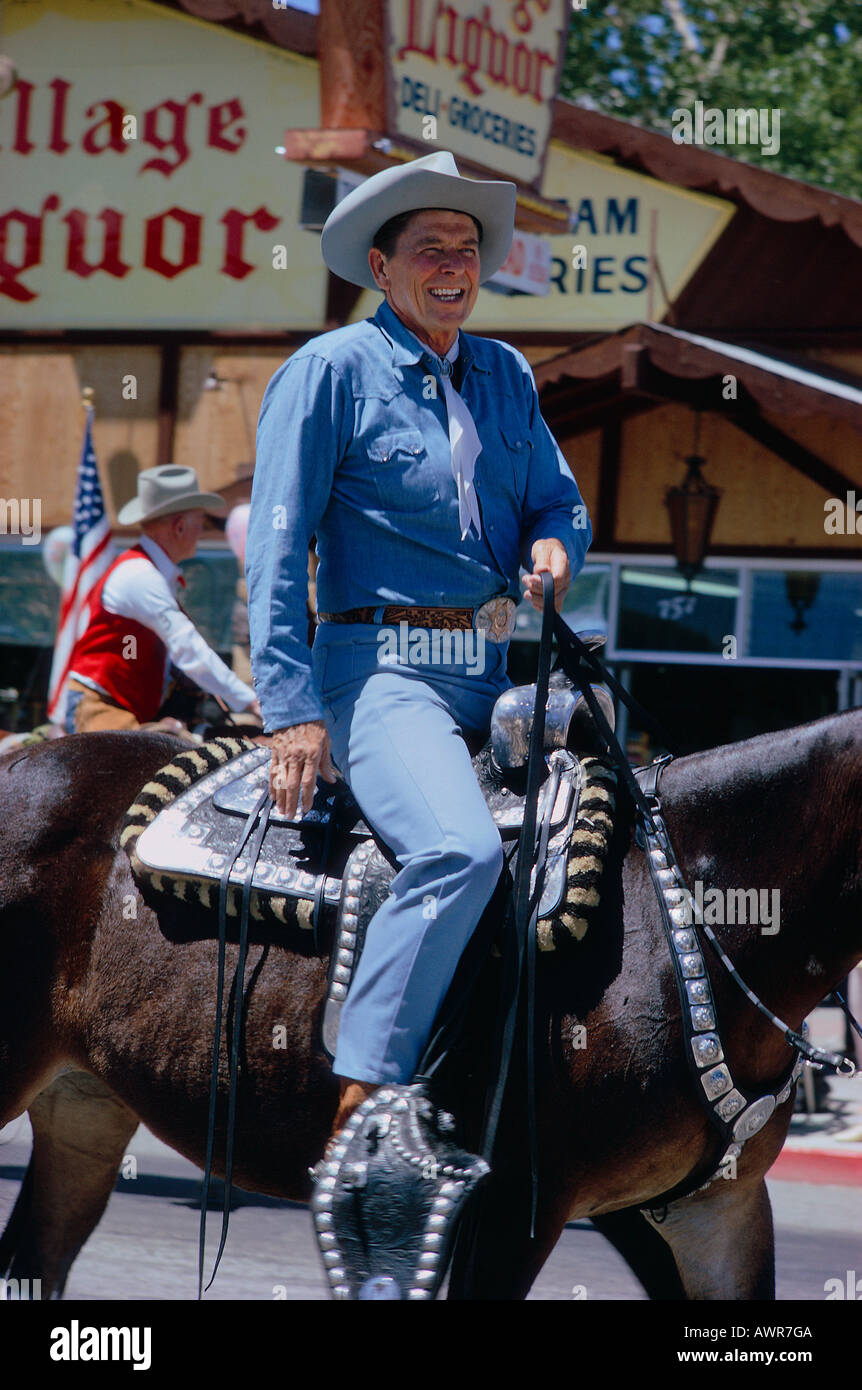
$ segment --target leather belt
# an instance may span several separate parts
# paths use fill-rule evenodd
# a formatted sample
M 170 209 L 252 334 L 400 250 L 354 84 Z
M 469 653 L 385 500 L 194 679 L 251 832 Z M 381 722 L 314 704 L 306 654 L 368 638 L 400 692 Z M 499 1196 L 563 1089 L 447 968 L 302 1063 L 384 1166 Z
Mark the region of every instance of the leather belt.
M 406 621 L 412 626 L 453 630 L 469 630 L 473 628 L 473 608 L 442 608 L 390 605 L 383 608 L 381 623 L 390 624 Z M 334 623 L 357 623 L 374 624 L 378 622 L 376 614 L 380 611 L 379 607 L 359 607 L 339 613 L 319 613 L 320 621 Z
M 453 607 L 441 608 L 411 605 L 389 605 L 382 607 L 382 617 L 376 617 L 381 611 L 381 606 L 369 606 L 351 609 L 338 613 L 319 613 L 319 621 L 340 624 L 359 623 L 376 625 L 406 623 L 415 627 L 467 631 L 475 629 L 484 631 L 488 640 L 497 643 L 508 641 L 514 632 L 517 606 L 513 599 L 504 595 L 498 595 L 482 604 L 476 609 Z

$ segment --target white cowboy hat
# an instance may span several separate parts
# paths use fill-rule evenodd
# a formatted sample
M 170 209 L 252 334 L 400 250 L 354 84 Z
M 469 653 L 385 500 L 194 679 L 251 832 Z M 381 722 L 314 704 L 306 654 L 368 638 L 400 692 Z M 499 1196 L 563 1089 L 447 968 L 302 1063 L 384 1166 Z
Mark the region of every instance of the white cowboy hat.
M 331 211 L 321 234 L 321 252 L 328 267 L 341 278 L 365 288 L 377 288 L 367 260 L 376 232 L 390 219 L 406 212 L 428 209 L 447 209 L 472 215 L 482 224 L 483 233 L 480 249 L 480 284 L 494 275 L 507 258 L 513 237 L 517 187 L 511 182 L 478 181 L 460 176 L 452 153 L 437 152 L 402 165 L 390 168 L 372 176 L 352 191 Z
M 132 525 L 174 513 L 201 508 L 207 511 L 223 512 L 227 506 L 220 495 L 200 492 L 196 472 L 191 468 L 168 464 L 140 471 L 137 481 L 137 495 L 118 512 L 118 522 L 122 525 Z

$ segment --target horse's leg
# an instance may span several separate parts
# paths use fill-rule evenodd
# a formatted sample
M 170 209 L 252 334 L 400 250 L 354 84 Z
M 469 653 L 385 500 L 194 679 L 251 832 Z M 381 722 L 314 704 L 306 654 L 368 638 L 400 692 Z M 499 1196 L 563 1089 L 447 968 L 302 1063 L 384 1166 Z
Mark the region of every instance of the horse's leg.
M 525 1298 L 560 1237 L 565 1223 L 562 1219 L 553 1227 L 548 1228 L 543 1239 L 530 1240 L 524 1217 L 515 1224 L 509 1205 L 505 1217 L 484 1210 L 464 1233 L 464 1240 L 457 1245 L 450 1278 L 448 1298 L 453 1299 L 513 1300 Z M 679 1301 L 686 1297 L 673 1253 L 638 1210 L 630 1209 L 592 1218 L 593 1223 L 626 1261 L 652 1300 Z
M 32 1199 L 33 1181 L 33 1165 L 31 1160 L 27 1168 L 12 1211 L 0 1236 L 0 1279 L 9 1275 L 20 1243 L 28 1222 Z
M 672 1301 L 684 1300 L 685 1295 L 673 1253 L 668 1245 L 638 1209 L 630 1208 L 590 1218 L 593 1225 L 614 1247 L 631 1268 L 651 1300 Z
M 83 1072 L 62 1073 L 28 1107 L 33 1130 L 33 1149 L 25 1180 L 1 1243 L 10 1277 L 41 1281 L 41 1298 L 60 1298 L 72 1263 L 104 1213 L 126 1146 L 138 1125 L 138 1117 L 99 1080 Z
M 449 1280 L 447 1297 L 451 1300 L 516 1301 L 524 1300 L 559 1239 L 567 1218 L 562 1209 L 556 1217 L 544 1212 L 537 1222 L 535 1239 L 530 1237 L 530 1182 L 528 1177 L 514 1184 L 494 1180 L 478 1193 L 458 1235 Z
M 774 1240 L 771 1208 L 765 1182 L 760 1178 L 744 1185 L 734 1179 L 716 1179 L 706 1191 L 670 1204 L 663 1220 L 647 1219 L 671 1248 L 687 1300 L 774 1300 Z

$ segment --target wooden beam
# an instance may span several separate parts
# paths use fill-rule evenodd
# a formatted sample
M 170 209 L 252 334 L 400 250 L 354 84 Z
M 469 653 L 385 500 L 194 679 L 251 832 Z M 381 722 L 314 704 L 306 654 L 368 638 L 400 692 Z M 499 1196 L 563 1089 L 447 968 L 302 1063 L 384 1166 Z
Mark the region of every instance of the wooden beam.
M 645 346 L 639 343 L 626 343 L 623 348 L 623 353 L 621 373 L 621 384 L 623 389 L 628 391 L 637 389 L 643 385 L 645 377 L 645 369 L 648 365 L 648 361 Z
M 759 415 L 754 416 L 731 414 L 732 423 L 824 490 L 831 497 L 844 497 L 848 492 L 857 490 L 858 483 Z
M 383 138 L 379 127 L 364 128 L 320 128 L 287 130 L 284 136 L 285 158 L 290 161 L 326 167 L 335 164 L 348 166 L 363 174 L 370 175 L 388 167 L 391 162 L 374 145 Z
M 657 402 L 645 397 L 629 395 L 604 400 L 582 408 L 576 414 L 548 419 L 548 423 L 556 437 L 562 439 L 574 438 L 603 426 L 612 415 L 622 420 L 639 416 L 657 408 Z
M 609 399 L 618 399 L 623 394 L 617 377 L 613 376 L 594 381 L 578 381 L 568 378 L 538 389 L 543 412 L 570 414 L 576 413 L 582 406 L 587 407 L 597 402 Z

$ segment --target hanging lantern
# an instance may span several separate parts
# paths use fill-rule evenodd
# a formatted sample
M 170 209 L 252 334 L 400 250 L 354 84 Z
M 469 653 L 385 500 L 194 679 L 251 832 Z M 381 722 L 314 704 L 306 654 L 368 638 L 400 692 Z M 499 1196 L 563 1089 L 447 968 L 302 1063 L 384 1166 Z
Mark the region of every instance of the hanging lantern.
M 798 634 L 805 630 L 808 625 L 805 620 L 805 614 L 813 605 L 817 597 L 820 585 L 820 575 L 813 571 L 785 572 L 785 589 L 787 598 L 795 618 L 787 625 Z
M 701 570 L 709 544 L 720 497 L 723 492 L 707 483 L 699 471 L 707 460 L 696 453 L 685 458 L 688 469 L 683 484 L 666 489 L 665 503 L 669 510 L 673 548 L 679 569 L 690 585 L 692 578 Z

